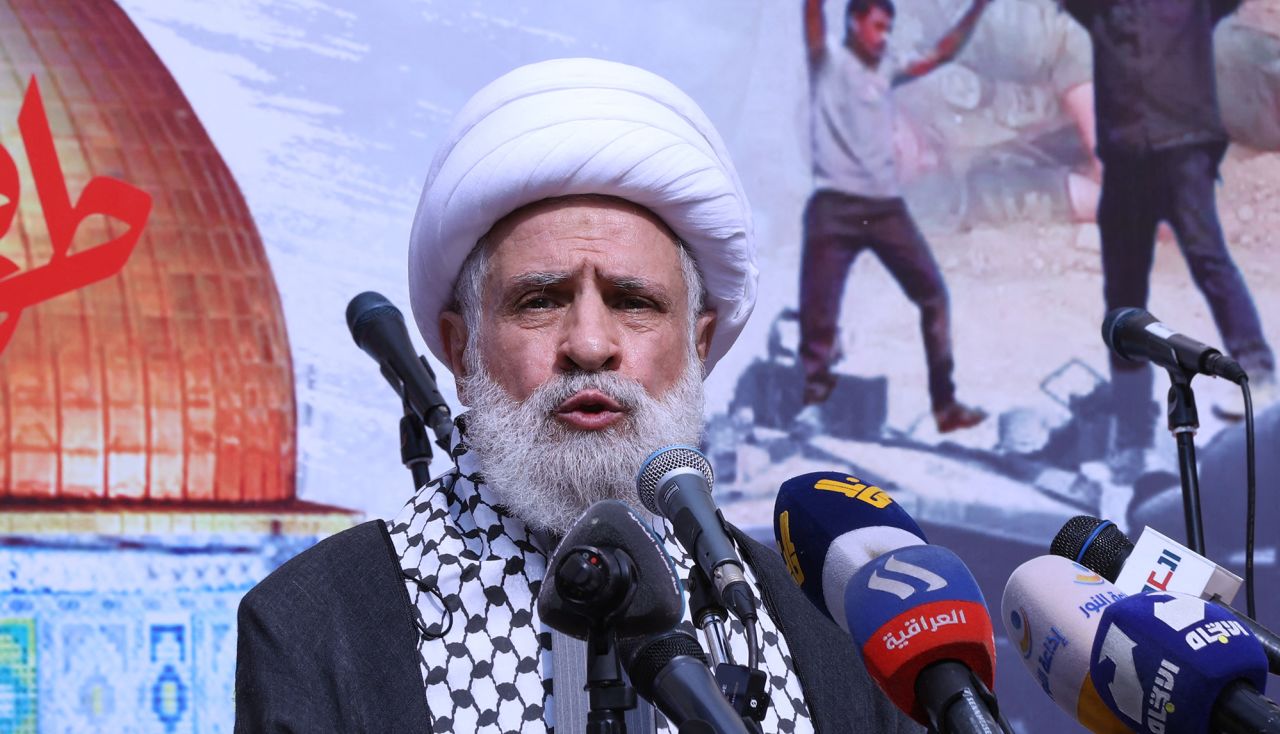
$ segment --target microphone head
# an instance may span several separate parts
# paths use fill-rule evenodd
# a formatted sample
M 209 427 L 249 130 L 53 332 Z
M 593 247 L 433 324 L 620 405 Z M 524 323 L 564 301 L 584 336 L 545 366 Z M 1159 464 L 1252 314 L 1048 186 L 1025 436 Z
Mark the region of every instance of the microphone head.
M 1101 329 L 1102 338 L 1107 347 L 1125 359 L 1135 359 L 1124 348 L 1123 331 L 1134 326 L 1141 328 L 1156 321 L 1155 317 L 1144 309 L 1133 307 L 1123 307 L 1110 310 L 1104 318 Z
M 883 489 L 862 482 L 846 473 L 828 471 L 810 473 L 791 478 L 783 483 L 775 499 L 774 518 L 775 539 L 791 574 L 811 601 L 838 624 L 847 629 L 845 618 L 845 589 L 849 579 L 871 560 L 889 551 L 906 546 L 926 543 L 925 534 L 910 516 Z
M 1267 660 L 1261 643 L 1228 610 L 1192 595 L 1164 592 L 1156 592 L 1126 597 L 1104 611 L 1091 652 L 1091 674 L 1103 701 L 1119 718 L 1138 731 L 1161 731 L 1171 734 L 1209 731 L 1214 704 L 1227 685 L 1242 679 L 1264 692 L 1267 676 Z
M 653 513 L 665 516 L 658 497 L 658 492 L 665 479 L 676 473 L 685 473 L 696 472 L 702 476 L 709 492 L 714 483 L 714 476 L 711 464 L 705 455 L 696 447 L 678 444 L 661 448 L 651 454 L 642 464 L 637 474 L 636 481 L 638 493 L 644 506 Z
M 364 333 L 370 323 L 387 315 L 392 315 L 403 324 L 404 320 L 401 312 L 386 297 L 379 293 L 371 291 L 365 291 L 352 298 L 346 310 L 346 321 L 354 340 L 364 350 Z
M 1057 555 L 1044 555 L 1025 562 L 1012 572 L 1002 595 L 1001 614 L 1007 634 L 1029 673 L 1052 700 L 1072 717 L 1094 732 L 1128 732 L 1129 728 L 1120 722 L 1100 700 L 1089 673 L 1090 650 L 1103 610 L 1126 596 L 1111 583 L 1086 567 Z
M 995 652 L 992 625 L 981 591 L 967 566 L 952 552 L 940 546 L 920 545 L 893 550 L 869 562 L 848 582 L 845 604 L 848 628 L 870 675 L 898 707 L 923 725 L 929 722 L 923 706 L 917 703 L 915 684 L 921 669 L 941 660 L 956 660 L 969 667 L 988 688 L 994 687 Z
M 584 640 L 592 627 L 593 611 L 564 596 L 557 587 L 556 574 L 573 549 L 585 546 L 603 549 L 616 549 L 626 554 L 631 562 L 633 576 L 629 601 L 608 622 L 619 637 L 640 636 L 668 630 L 683 618 L 684 598 L 674 563 L 659 538 L 649 526 L 623 503 L 615 500 L 603 500 L 592 505 L 567 532 L 550 562 L 537 599 L 539 617 L 549 626 L 571 636 Z
M 683 656 L 694 658 L 707 666 L 707 656 L 694 635 L 682 626 L 645 638 L 629 638 L 618 642 L 619 656 L 633 686 L 639 694 L 647 700 L 654 700 L 654 685 L 659 673 L 676 657 Z
M 1134 546 L 1125 534 L 1112 522 L 1081 514 L 1067 521 L 1050 544 L 1050 553 L 1076 562 L 1096 572 L 1109 581 L 1115 582 Z

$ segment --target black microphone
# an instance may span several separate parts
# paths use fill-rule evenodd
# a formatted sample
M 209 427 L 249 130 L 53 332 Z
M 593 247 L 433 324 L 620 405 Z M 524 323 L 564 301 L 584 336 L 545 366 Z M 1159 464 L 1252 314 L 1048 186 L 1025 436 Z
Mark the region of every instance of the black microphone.
M 1133 542 L 1111 522 L 1085 515 L 1072 518 L 1063 526 L 1050 545 L 1051 554 L 1064 557 L 1077 562 L 1113 582 L 1117 580 L 1135 546 Z M 1260 642 L 1266 656 L 1270 672 L 1280 675 L 1280 637 L 1260 623 L 1216 598 L 1210 598 L 1216 603 L 1232 613 Z M 1188 549 L 1187 553 L 1198 556 Z
M 1160 322 L 1146 310 L 1134 307 L 1112 309 L 1105 317 L 1102 326 L 1102 337 L 1107 346 L 1119 356 L 1132 361 L 1150 361 L 1168 369 L 1178 370 L 1190 374 L 1203 374 L 1225 378 L 1238 384 L 1247 379 L 1247 375 L 1237 362 L 1216 349 L 1177 332 Z
M 585 639 L 593 629 L 612 628 L 621 637 L 639 636 L 669 630 L 683 617 L 684 595 L 674 566 L 661 541 L 645 523 L 623 503 L 615 500 L 602 500 L 592 505 L 569 530 L 551 559 L 537 599 L 539 617 L 548 626 L 579 639 Z
M 694 557 L 695 561 L 711 581 L 722 603 L 740 619 L 748 622 L 757 618 L 755 599 L 744 575 L 742 562 L 725 527 L 723 517 L 712 497 L 713 472 L 709 461 L 697 448 L 683 445 L 674 445 L 660 449 L 649 456 L 641 466 L 636 479 L 639 497 L 647 509 L 670 520 L 680 545 Z
M 647 638 L 622 640 L 619 645 L 619 650 L 632 685 L 640 695 L 657 707 L 681 731 L 709 731 L 718 734 L 745 734 L 749 731 L 742 718 L 726 699 L 708 667 L 704 652 L 695 638 L 684 629 L 677 628 Z
M 377 292 L 367 291 L 357 295 L 349 302 L 346 312 L 347 324 L 357 346 L 380 364 L 384 375 L 401 396 L 409 401 L 412 407 L 435 434 L 439 445 L 447 448 L 453 428 L 449 409 L 438 390 L 434 374 L 425 360 L 418 357 L 411 343 L 402 313 L 386 298 Z

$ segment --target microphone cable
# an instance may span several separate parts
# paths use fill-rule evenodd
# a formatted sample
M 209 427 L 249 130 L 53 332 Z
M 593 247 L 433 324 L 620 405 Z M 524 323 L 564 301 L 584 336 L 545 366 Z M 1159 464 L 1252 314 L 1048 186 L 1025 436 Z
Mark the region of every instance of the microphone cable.
M 1257 616 L 1254 583 L 1254 558 L 1256 527 L 1256 480 L 1254 414 L 1249 382 L 1247 376 L 1240 383 L 1245 409 L 1246 481 L 1247 504 L 1246 519 L 1245 572 L 1246 600 L 1247 615 L 1256 620 Z
M 748 647 L 748 667 L 753 670 L 759 670 L 760 654 L 760 649 L 758 639 L 757 621 L 753 619 L 744 624 L 746 632 Z

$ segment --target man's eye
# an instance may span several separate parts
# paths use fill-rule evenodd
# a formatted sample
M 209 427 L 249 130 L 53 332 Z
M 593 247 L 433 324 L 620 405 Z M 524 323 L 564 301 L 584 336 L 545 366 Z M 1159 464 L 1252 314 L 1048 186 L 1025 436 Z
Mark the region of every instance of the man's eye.
M 525 299 L 519 303 L 522 310 L 537 310 L 553 308 L 555 304 L 551 298 L 544 296 L 534 296 Z
M 648 299 L 637 296 L 628 296 L 619 300 L 618 307 L 623 310 L 645 310 L 653 307 L 653 303 Z

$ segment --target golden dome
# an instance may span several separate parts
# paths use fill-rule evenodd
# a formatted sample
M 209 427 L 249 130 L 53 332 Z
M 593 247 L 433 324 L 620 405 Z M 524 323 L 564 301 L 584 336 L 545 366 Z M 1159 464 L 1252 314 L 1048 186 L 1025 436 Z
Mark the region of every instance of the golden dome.
M 110 0 L 80 0 L 52 5 L 42 0 L 0 0 L 0 142 L 12 159 L 18 185 L 0 153 L 0 310 L 0 436 L 0 505 L 174 503 L 189 506 L 276 502 L 294 498 L 295 408 L 292 366 L 280 300 L 258 231 L 233 177 L 174 79 L 124 12 Z M 80 206 L 69 219 L 60 215 L 53 167 L 40 165 L 39 114 L 42 105 L 71 207 Z M 127 246 L 140 200 L 135 187 L 151 197 L 151 208 L 131 253 Z M 84 282 L 114 254 L 128 255 L 117 273 L 83 286 Z M 73 234 L 59 225 L 86 215 Z M 15 198 L 17 210 L 6 230 L 7 210 Z M 119 180 L 105 183 L 86 188 L 97 176 Z M 33 76 L 43 105 L 30 94 Z

